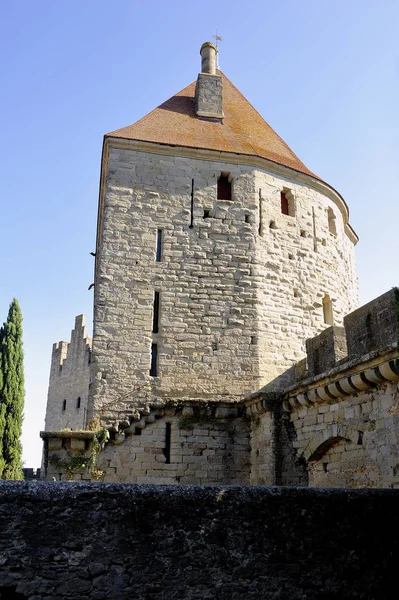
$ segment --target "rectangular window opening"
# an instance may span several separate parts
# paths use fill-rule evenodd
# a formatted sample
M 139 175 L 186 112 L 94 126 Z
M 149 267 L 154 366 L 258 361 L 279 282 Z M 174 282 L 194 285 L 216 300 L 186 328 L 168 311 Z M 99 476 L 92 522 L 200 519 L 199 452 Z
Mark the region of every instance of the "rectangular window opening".
M 222 173 L 218 179 L 217 184 L 217 199 L 226 200 L 232 200 L 232 187 L 230 178 L 228 173 Z
M 159 331 L 159 314 L 160 298 L 160 294 L 159 290 L 154 292 L 153 313 L 153 327 L 152 332 L 154 333 L 158 333 Z
M 166 460 L 165 461 L 166 464 L 170 464 L 171 454 L 171 427 L 172 427 L 171 423 L 166 423 L 165 442 L 165 447 L 163 451 Z
M 157 232 L 156 251 L 156 262 L 161 262 L 162 254 L 162 237 L 163 231 L 160 229 L 158 229 Z
M 158 346 L 156 343 L 152 343 L 151 348 L 151 359 L 150 376 L 155 377 L 157 376 L 157 362 Z
M 281 193 L 281 213 L 285 215 L 289 215 L 290 214 L 289 207 L 289 202 L 286 194 L 283 190 Z

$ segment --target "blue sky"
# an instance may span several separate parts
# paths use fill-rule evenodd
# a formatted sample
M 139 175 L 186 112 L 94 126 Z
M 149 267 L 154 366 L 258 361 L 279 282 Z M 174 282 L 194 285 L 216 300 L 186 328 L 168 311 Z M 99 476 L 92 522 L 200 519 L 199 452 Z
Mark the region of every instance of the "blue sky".
M 398 192 L 399 188 L 399 39 L 397 31 L 399 4 L 396 0 L 301 0 L 218 2 L 95 0 L 10 0 L 0 3 L 0 61 L 2 92 L 0 96 L 1 145 L 0 150 L 1 204 L 0 270 L 0 319 L 5 320 L 10 300 L 17 296 L 23 310 L 26 384 L 26 403 L 23 441 L 25 466 L 39 466 L 42 446 L 37 432 L 43 428 L 52 342 L 69 338 L 76 314 L 85 313 L 90 324 L 92 316 L 92 293 L 87 289 L 93 280 L 93 260 L 89 253 L 94 249 L 102 135 L 132 123 L 195 79 L 200 65 L 199 49 L 203 41 L 212 40 L 216 27 L 222 38 L 219 66 L 309 168 L 341 192 L 349 205 L 352 225 L 360 236 L 357 259 L 362 304 L 398 284 L 396 262 L 399 214 Z

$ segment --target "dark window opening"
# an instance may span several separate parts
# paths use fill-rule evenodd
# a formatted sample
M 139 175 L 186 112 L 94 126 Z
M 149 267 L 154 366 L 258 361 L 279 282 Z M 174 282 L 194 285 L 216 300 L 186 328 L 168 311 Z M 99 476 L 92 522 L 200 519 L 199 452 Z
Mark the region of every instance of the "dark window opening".
M 327 473 L 328 471 L 328 464 L 329 463 L 326 462 L 322 463 L 323 471 L 323 472 Z
M 78 410 L 81 406 L 81 397 L 78 397 L 76 403 L 76 407 Z
M 191 196 L 191 210 L 190 223 L 189 227 L 192 228 L 193 228 L 194 222 L 194 179 L 192 179 Z
M 263 222 L 262 216 L 263 218 L 262 209 L 262 198 L 261 189 L 259 189 L 259 222 L 258 233 L 259 235 L 263 235 Z
M 163 231 L 160 229 L 158 229 L 157 232 L 156 251 L 156 262 L 161 262 L 162 252 L 162 237 Z
M 165 447 L 163 451 L 166 460 L 165 461 L 166 464 L 170 464 L 171 452 L 171 423 L 166 423 L 165 442 Z
M 62 403 L 62 410 L 65 411 L 66 409 L 66 399 L 64 399 Z
M 285 192 L 282 191 L 281 194 L 281 210 L 282 214 L 289 215 L 289 202 Z
M 135 435 L 142 435 L 142 429 L 138 427 L 135 427 Z
M 159 331 L 159 312 L 160 298 L 160 294 L 159 290 L 154 292 L 153 313 L 153 327 L 152 332 L 154 333 L 158 333 Z
M 250 216 L 251 215 L 247 214 L 245 216 L 245 223 L 249 223 L 250 221 Z
M 226 200 L 232 200 L 232 189 L 231 183 L 228 175 L 222 173 L 218 179 L 217 186 L 217 199 Z
M 157 375 L 157 361 L 158 347 L 156 343 L 151 344 L 151 359 L 150 376 L 156 377 Z
M 210 210 L 205 209 L 204 211 L 203 218 L 205 219 L 210 218 Z

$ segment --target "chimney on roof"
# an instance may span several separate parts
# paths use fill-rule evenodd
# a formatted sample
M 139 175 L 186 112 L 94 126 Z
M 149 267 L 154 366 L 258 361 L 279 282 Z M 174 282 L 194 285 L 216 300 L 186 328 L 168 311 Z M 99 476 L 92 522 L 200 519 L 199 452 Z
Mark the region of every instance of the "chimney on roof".
M 222 77 L 216 73 L 216 55 L 217 51 L 215 45 L 210 42 L 205 42 L 201 47 L 200 51 L 201 57 L 201 72 L 198 76 L 195 93 L 195 111 L 198 117 L 214 119 L 221 119 L 224 117 L 222 103 Z

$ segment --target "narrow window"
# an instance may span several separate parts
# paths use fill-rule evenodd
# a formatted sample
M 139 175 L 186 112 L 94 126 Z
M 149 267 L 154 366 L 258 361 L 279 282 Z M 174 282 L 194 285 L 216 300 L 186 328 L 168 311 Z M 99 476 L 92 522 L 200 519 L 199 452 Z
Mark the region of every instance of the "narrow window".
M 81 406 L 81 397 L 78 397 L 76 403 L 76 407 L 78 410 Z
M 166 459 L 165 462 L 166 464 L 170 464 L 171 452 L 171 423 L 166 423 L 165 442 L 165 447 L 163 451 L 164 455 Z
M 157 376 L 157 360 L 158 348 L 156 343 L 152 343 L 151 348 L 151 359 L 150 376 L 155 377 Z
M 204 211 L 203 218 L 206 219 L 210 218 L 210 210 L 206 209 Z
M 283 190 L 281 193 L 281 213 L 285 215 L 289 215 L 290 214 L 289 209 L 289 202 L 286 194 Z
M 328 226 L 329 230 L 332 234 L 336 235 L 337 231 L 336 230 L 336 223 L 335 219 L 336 219 L 335 215 L 332 209 L 330 207 L 328 210 Z
M 314 251 L 318 252 L 317 251 L 317 244 L 316 225 L 316 221 L 315 210 L 313 206 L 312 208 L 312 212 L 313 230 L 313 241 Z
M 217 199 L 226 200 L 231 200 L 232 198 L 231 182 L 229 180 L 229 174 L 222 173 L 218 179 L 217 186 Z
M 332 302 L 328 294 L 325 294 L 322 301 L 323 305 L 323 313 L 324 323 L 329 325 L 333 325 L 333 313 Z
M 65 411 L 66 409 L 66 399 L 64 399 L 62 403 L 62 411 Z
M 262 197 L 261 190 L 259 187 L 259 227 L 258 232 L 261 237 L 263 234 L 263 229 L 262 216 L 263 218 L 262 209 Z
M 191 209 L 190 226 L 188 227 L 193 228 L 194 222 L 194 179 L 192 179 L 191 196 Z
M 162 252 L 162 239 L 163 231 L 160 229 L 158 229 L 157 232 L 156 251 L 156 262 L 161 262 Z
M 153 327 L 152 332 L 154 333 L 158 333 L 159 331 L 159 310 L 160 298 L 160 294 L 159 290 L 154 292 L 153 311 Z

